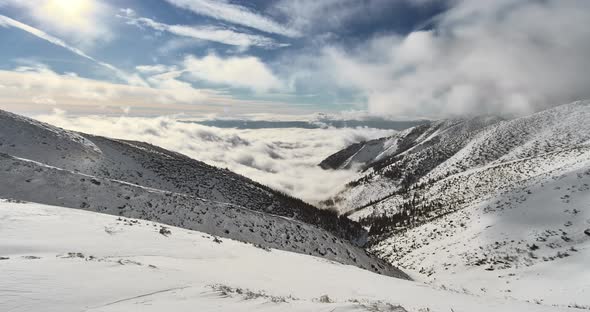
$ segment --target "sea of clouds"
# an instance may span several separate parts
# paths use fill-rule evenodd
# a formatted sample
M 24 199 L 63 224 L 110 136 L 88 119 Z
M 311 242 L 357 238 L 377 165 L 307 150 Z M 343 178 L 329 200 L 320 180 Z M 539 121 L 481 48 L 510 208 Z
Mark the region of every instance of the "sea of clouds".
M 35 116 L 40 120 L 67 129 L 116 138 L 143 141 L 169 149 L 218 167 L 227 168 L 259 182 L 312 203 L 323 200 L 343 189 L 356 175 L 355 170 L 327 171 L 317 165 L 328 156 L 353 143 L 391 135 L 396 131 L 371 128 L 341 128 L 310 129 L 294 128 L 268 129 L 224 129 L 191 123 L 182 122 L 173 117 L 144 118 L 140 117 L 70 116 L 58 114 Z

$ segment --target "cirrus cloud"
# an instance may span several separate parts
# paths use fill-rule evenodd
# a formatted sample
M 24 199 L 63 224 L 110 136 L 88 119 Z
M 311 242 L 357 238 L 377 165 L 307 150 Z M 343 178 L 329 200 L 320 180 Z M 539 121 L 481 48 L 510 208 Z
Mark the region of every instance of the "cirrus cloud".
M 222 27 L 209 25 L 205 26 L 173 25 L 158 22 L 152 19 L 143 17 L 137 17 L 135 12 L 131 9 L 121 9 L 117 16 L 127 20 L 127 24 L 134 25 L 141 28 L 149 28 L 156 31 L 167 32 L 178 36 L 200 40 L 211 41 L 233 46 L 237 46 L 246 49 L 251 46 L 256 46 L 269 49 L 284 47 L 289 45 L 275 42 L 275 40 L 264 36 L 235 31 L 226 27 Z
M 110 28 L 108 21 L 113 14 L 113 10 L 108 4 L 101 0 L 78 0 L 74 1 L 54 0 L 29 0 L 25 1 L 15 0 L 0 0 L 0 6 L 6 5 L 26 10 L 28 16 L 34 20 L 37 27 L 44 30 L 54 33 L 67 38 L 76 45 L 87 46 L 93 45 L 97 41 L 108 41 L 115 36 Z
M 255 12 L 243 6 L 233 4 L 223 1 L 201 0 L 164 0 L 173 5 L 188 10 L 198 14 L 208 16 L 219 20 L 256 29 L 263 32 L 277 34 L 289 37 L 297 37 L 302 35 L 297 31 L 280 24 L 268 17 Z

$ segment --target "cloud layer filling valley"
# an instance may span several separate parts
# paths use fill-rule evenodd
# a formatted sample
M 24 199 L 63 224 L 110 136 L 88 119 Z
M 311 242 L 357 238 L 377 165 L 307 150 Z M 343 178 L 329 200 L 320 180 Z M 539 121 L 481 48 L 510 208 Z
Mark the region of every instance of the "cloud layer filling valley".
M 391 135 L 396 131 L 367 128 L 321 129 L 302 129 L 298 128 L 245 130 L 213 128 L 197 124 L 180 122 L 171 117 L 146 118 L 132 117 L 112 117 L 96 116 L 72 117 L 61 114 L 37 116 L 37 119 L 68 129 L 116 138 L 143 141 L 169 149 L 218 167 L 226 168 L 246 176 L 254 180 L 312 203 L 326 199 L 343 188 L 345 184 L 356 176 L 353 170 L 335 171 L 325 171 L 317 166 L 324 158 L 353 143 Z

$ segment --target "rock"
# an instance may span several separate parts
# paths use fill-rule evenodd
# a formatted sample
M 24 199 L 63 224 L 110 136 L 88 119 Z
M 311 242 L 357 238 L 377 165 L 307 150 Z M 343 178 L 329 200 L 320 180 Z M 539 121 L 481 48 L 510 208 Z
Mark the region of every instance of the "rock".
M 587 229 L 583 232 L 587 235 L 590 236 L 590 227 L 589 229 Z

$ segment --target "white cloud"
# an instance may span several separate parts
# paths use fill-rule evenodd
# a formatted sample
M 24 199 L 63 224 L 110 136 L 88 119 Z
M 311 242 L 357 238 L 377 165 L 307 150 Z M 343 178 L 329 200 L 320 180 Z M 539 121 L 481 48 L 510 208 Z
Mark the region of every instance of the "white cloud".
M 160 23 L 148 18 L 142 17 L 137 17 L 135 13 L 129 9 L 124 9 L 119 16 L 127 19 L 127 24 L 135 25 L 142 28 L 147 27 L 157 31 L 168 32 L 175 35 L 199 40 L 203 40 L 217 42 L 229 45 L 242 47 L 245 49 L 251 46 L 256 46 L 266 48 L 276 48 L 288 46 L 287 44 L 279 44 L 272 39 L 267 37 L 235 31 L 231 29 L 227 28 L 212 26 L 199 26 L 177 25 L 171 25 Z
M 78 45 L 86 46 L 93 45 L 95 41 L 108 41 L 114 36 L 107 23 L 108 17 L 112 15 L 112 9 L 101 0 L 78 0 L 74 1 L 66 0 L 0 0 L 0 5 L 8 5 L 20 8 L 25 10 L 39 28 L 52 32 L 67 38 Z
M 322 1 L 310 0 L 283 0 L 276 2 L 273 6 L 274 9 L 287 17 L 292 27 L 301 31 L 305 30 L 309 32 L 311 28 L 321 28 L 325 29 L 338 27 L 346 20 L 355 15 L 360 19 L 362 15 L 358 12 L 362 12 L 361 8 L 365 1 L 351 0 L 326 0 Z
M 36 104 L 43 105 L 54 105 L 58 103 L 53 99 L 49 97 L 37 96 L 35 96 L 32 98 L 32 102 Z
M 142 65 L 136 66 L 136 71 L 137 69 L 140 73 L 147 74 L 158 74 L 170 71 L 176 71 L 178 67 L 174 66 L 169 66 L 158 64 L 156 65 Z
M 188 56 L 184 61 L 183 66 L 190 79 L 207 81 L 212 83 L 247 88 L 260 92 L 265 92 L 270 90 L 283 88 L 281 81 L 276 77 L 268 66 L 259 59 L 253 56 L 239 57 L 232 57 L 222 58 L 214 54 L 210 54 L 202 58 L 198 58 L 193 56 Z
M 100 111 L 99 107 L 114 109 L 124 105 L 138 107 L 149 110 L 158 110 L 158 106 L 169 105 L 169 108 L 161 109 L 178 109 L 187 110 L 187 107 L 180 104 L 198 104 L 208 100 L 213 102 L 221 100 L 214 91 L 194 89 L 189 85 L 175 80 L 175 77 L 161 77 L 153 78 L 154 87 L 125 85 L 87 79 L 69 74 L 60 75 L 44 65 L 36 65 L 34 66 L 24 66 L 11 71 L 0 70 L 0 81 L 4 83 L 3 94 L 0 104 L 3 108 L 13 110 L 26 106 L 42 111 L 48 108 L 39 107 L 39 104 L 47 104 L 58 105 L 63 108 L 77 107 L 80 112 L 93 112 Z
M 83 51 L 79 49 L 69 45 L 62 40 L 58 38 L 48 34 L 41 30 L 20 22 L 13 19 L 4 15 L 0 15 L 0 27 L 11 27 L 20 29 L 33 35 L 39 38 L 47 41 L 55 45 L 61 46 L 69 51 L 82 57 L 93 61 L 98 62 L 97 60 L 83 52 Z
M 335 46 L 325 47 L 319 55 L 307 55 L 305 62 L 311 62 L 316 71 L 302 77 L 313 79 L 329 80 L 340 87 L 358 90 L 366 97 L 369 110 L 375 114 L 387 113 L 402 116 L 425 116 L 437 118 L 455 114 L 472 114 L 493 113 L 520 114 L 590 96 L 590 58 L 590 31 L 584 26 L 590 18 L 590 2 L 583 0 L 565 0 L 527 1 L 515 0 L 479 1 L 457 0 L 446 14 L 437 18 L 436 29 L 412 32 L 408 36 L 386 35 L 369 39 L 352 51 Z
M 296 37 L 301 36 L 299 32 L 284 26 L 267 17 L 254 12 L 248 8 L 223 1 L 205 0 L 165 0 L 171 4 L 181 8 L 186 9 L 198 14 L 208 16 L 223 21 L 256 29 L 260 31 L 291 37 Z
M 83 78 L 73 73 L 58 74 L 43 64 L 28 64 L 12 70 L 0 70 L 0 76 L 2 95 L 0 99 L 0 109 L 23 113 L 46 112 L 53 106 L 78 114 L 119 114 L 122 107 L 130 107 L 136 115 L 155 115 L 185 113 L 190 115 L 221 114 L 233 115 L 258 112 L 277 113 L 302 113 L 302 108 L 290 107 L 285 103 L 279 101 L 243 100 L 221 91 L 204 88 L 196 88 L 189 83 L 180 79 L 182 71 L 172 71 L 151 75 L 146 78 L 147 86 L 140 86 L 114 83 Z
M 0 27 L 11 27 L 20 29 L 48 42 L 66 49 L 79 56 L 92 61 L 114 72 L 121 79 L 132 85 L 146 86 L 146 84 L 139 76 L 127 73 L 108 63 L 100 61 L 90 56 L 78 48 L 70 45 L 61 39 L 53 36 L 41 30 L 15 20 L 9 17 L 0 14 Z
M 351 24 L 369 24 L 377 19 L 387 19 L 391 20 L 397 17 L 392 17 L 398 10 L 401 14 L 405 13 L 404 6 L 410 5 L 421 6 L 428 2 L 441 2 L 441 0 L 328 0 L 279 0 L 273 2 L 269 10 L 283 17 L 288 20 L 288 24 L 291 28 L 303 33 L 310 35 L 316 35 L 319 33 L 324 33 L 337 32 L 344 28 L 349 28 Z
M 178 79 L 182 75 L 182 71 L 172 71 L 168 72 L 162 73 L 147 78 L 151 85 L 164 92 L 158 94 L 157 97 L 161 103 L 201 103 L 208 99 L 212 92 L 203 91 L 203 90 L 196 89 L 189 83 Z
M 247 130 L 222 129 L 180 122 L 171 117 L 147 118 L 91 116 L 83 117 L 71 117 L 53 114 L 36 117 L 41 120 L 64 128 L 106 136 L 147 142 L 182 153 L 188 156 L 222 168 L 227 168 L 270 186 L 311 202 L 322 200 L 340 190 L 346 182 L 352 180 L 357 174 L 353 171 L 324 171 L 316 165 L 324 158 L 346 146 L 355 142 L 390 135 L 394 131 L 362 128 L 356 129 L 266 129 Z

